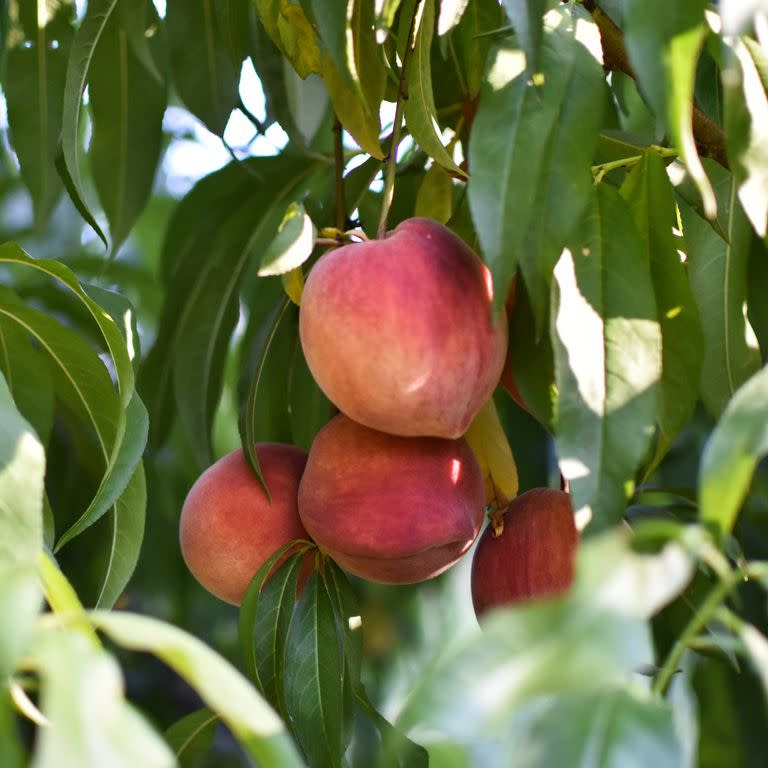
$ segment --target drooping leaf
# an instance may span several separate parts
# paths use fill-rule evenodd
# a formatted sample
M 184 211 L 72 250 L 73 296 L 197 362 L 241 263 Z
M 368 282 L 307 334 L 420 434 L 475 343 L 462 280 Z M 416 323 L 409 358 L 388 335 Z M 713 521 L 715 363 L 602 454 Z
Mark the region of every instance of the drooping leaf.
M 291 616 L 285 652 L 285 703 L 297 738 L 307 756 L 311 766 L 340 765 L 346 746 L 343 742 L 342 714 L 344 709 L 343 660 L 331 600 L 324 582 L 316 572 L 312 574 Z
M 430 54 L 435 23 L 435 0 L 424 0 L 420 21 L 415 37 L 407 79 L 407 98 L 404 109 L 405 121 L 409 131 L 421 148 L 440 165 L 462 176 L 467 175 L 456 164 L 443 144 L 436 118 L 436 111 L 432 86 L 432 78 Z
M 124 697 L 124 682 L 117 661 L 77 628 L 39 630 L 32 648 L 32 656 L 39 666 L 42 680 L 41 709 L 48 719 L 48 726 L 40 729 L 31 766 L 35 768 L 82 768 L 86 766 L 111 766 L 122 768 L 141 765 L 147 768 L 170 768 L 175 765 L 174 755 L 162 739 Z
M 52 383 L 40 354 L 32 345 L 29 335 L 16 324 L 5 319 L 0 319 L 0 372 L 4 376 L 12 397 L 20 413 L 32 426 L 43 445 L 47 445 L 53 421 L 53 390 Z
M 80 109 L 84 90 L 96 47 L 119 0 L 94 0 L 88 3 L 86 13 L 74 37 L 67 65 L 62 118 L 61 150 L 57 163 L 57 169 L 73 202 L 107 248 L 109 242 L 90 211 L 86 202 L 79 164 Z
M 128 15 L 141 17 L 139 12 L 146 9 L 145 0 L 120 0 L 120 8 L 126 12 L 112 14 L 94 50 L 92 66 L 88 74 L 89 99 L 93 123 L 93 134 L 89 152 L 94 181 L 102 206 L 109 222 L 112 254 L 116 254 L 146 203 L 150 193 L 159 157 L 162 138 L 162 120 L 166 105 L 166 85 L 156 69 L 150 71 L 137 55 L 131 43 L 132 32 L 123 19 Z
M 25 30 L 30 37 L 20 33 L 8 51 L 3 86 L 7 107 L 10 136 L 19 164 L 21 174 L 32 198 L 36 225 L 39 231 L 46 222 L 62 191 L 62 186 L 55 169 L 55 161 L 62 124 L 62 115 L 67 59 L 73 35 L 72 23 L 75 6 L 70 2 L 57 4 L 53 14 L 36 0 L 21 0 L 18 12 L 29 14 L 33 29 Z
M 207 755 L 213 742 L 216 728 L 220 718 L 207 707 L 203 707 L 178 720 L 166 730 L 164 736 L 166 741 L 175 754 L 181 768 L 194 768 L 199 765 L 199 761 Z
M 649 444 L 656 414 L 657 385 L 661 377 L 661 336 L 648 263 L 628 206 L 613 188 L 600 184 L 582 236 L 572 250 L 565 250 L 554 271 L 552 329 L 556 379 L 559 391 L 556 444 L 561 473 L 569 481 L 574 510 L 598 529 L 617 523 L 624 513 L 627 489 Z
M 702 520 L 715 526 L 725 535 L 732 530 L 758 463 L 768 452 L 768 428 L 764 416 L 768 393 L 768 368 L 764 368 L 746 381 L 737 391 L 726 407 L 701 457 L 700 480 L 700 513 Z
M 542 326 L 551 272 L 565 242 L 589 203 L 592 185 L 591 164 L 603 106 L 603 76 L 601 68 L 580 39 L 595 41 L 597 31 L 592 21 L 576 8 L 554 11 L 549 15 L 542 48 L 543 87 L 538 88 L 528 82 L 523 53 L 509 42 L 502 42 L 491 55 L 488 75 L 471 135 L 469 154 L 471 177 L 468 185 L 470 206 L 481 246 L 494 278 L 496 306 L 503 304 L 507 286 L 519 263 L 522 267 L 538 326 Z
M 747 37 L 725 47 L 727 63 L 723 73 L 725 129 L 729 161 L 738 185 L 738 197 L 747 216 L 758 235 L 763 238 L 768 237 L 768 100 L 766 96 L 765 85 L 760 76 L 760 70 L 767 71 L 768 61 L 762 49 Z
M 704 220 L 683 202 L 679 204 L 687 251 L 690 283 L 699 311 L 704 337 L 704 352 L 701 382 L 701 397 L 706 408 L 714 417 L 718 417 L 732 395 L 759 367 L 759 352 L 747 345 L 746 326 L 743 308 L 747 293 L 746 284 L 750 238 L 749 224 L 738 202 L 735 179 L 726 171 L 710 161 L 706 167 L 713 182 L 727 242 Z
M 441 223 L 446 223 L 452 215 L 453 197 L 453 186 L 451 177 L 439 164 L 433 164 L 426 173 L 419 189 L 416 201 L 415 215 L 432 219 Z
M 114 642 L 130 650 L 152 653 L 170 666 L 193 686 L 210 709 L 218 714 L 242 744 L 250 756 L 261 764 L 300 768 L 302 763 L 282 721 L 255 690 L 237 670 L 198 639 L 173 626 L 148 617 L 135 614 L 112 612 L 96 612 L 90 615 L 95 626 L 106 633 Z
M 167 4 L 166 24 L 170 49 L 170 58 L 175 87 L 184 103 L 194 115 L 198 117 L 212 133 L 222 136 L 232 110 L 237 106 L 238 98 L 239 71 L 234 65 L 219 33 L 214 0 L 170 0 Z
M 691 416 L 697 400 L 703 353 L 703 337 L 697 309 L 684 267 L 678 253 L 679 246 L 673 232 L 676 222 L 675 204 L 671 186 L 661 157 L 653 153 L 646 153 L 628 176 L 621 189 L 621 194 L 629 204 L 640 236 L 645 258 L 650 267 L 662 336 L 662 373 L 659 395 L 659 423 L 665 446 L 669 446 Z
M 706 33 L 704 13 L 707 4 L 705 0 L 690 0 L 669 6 L 662 0 L 626 0 L 624 5 L 625 19 L 624 33 L 628 56 L 641 90 L 657 116 L 667 128 L 701 194 L 707 218 L 714 218 L 717 211 L 717 200 L 700 159 L 693 135 L 692 120 L 696 64 Z

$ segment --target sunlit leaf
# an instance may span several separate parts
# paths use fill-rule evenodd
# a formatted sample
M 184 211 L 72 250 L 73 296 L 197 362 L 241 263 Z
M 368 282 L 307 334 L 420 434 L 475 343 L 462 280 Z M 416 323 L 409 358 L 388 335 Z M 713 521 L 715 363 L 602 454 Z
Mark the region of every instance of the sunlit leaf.
M 316 235 L 316 228 L 300 203 L 292 203 L 286 211 L 280 224 L 276 235 L 262 256 L 258 274 L 262 276 L 281 275 L 299 267 L 309 258 L 312 252 Z

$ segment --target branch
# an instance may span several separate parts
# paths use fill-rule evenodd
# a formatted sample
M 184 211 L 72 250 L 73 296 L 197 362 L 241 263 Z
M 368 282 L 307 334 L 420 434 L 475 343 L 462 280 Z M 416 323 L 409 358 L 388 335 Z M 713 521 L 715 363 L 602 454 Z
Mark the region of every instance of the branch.
M 597 4 L 594 0 L 583 0 L 583 7 L 591 13 L 599 29 L 602 41 L 605 68 L 614 71 L 620 71 L 635 79 L 635 75 L 628 58 L 621 29 L 613 21 Z M 698 105 L 694 104 L 692 117 L 694 138 L 700 155 L 713 159 L 725 168 L 730 170 L 725 148 L 725 141 L 723 131 Z

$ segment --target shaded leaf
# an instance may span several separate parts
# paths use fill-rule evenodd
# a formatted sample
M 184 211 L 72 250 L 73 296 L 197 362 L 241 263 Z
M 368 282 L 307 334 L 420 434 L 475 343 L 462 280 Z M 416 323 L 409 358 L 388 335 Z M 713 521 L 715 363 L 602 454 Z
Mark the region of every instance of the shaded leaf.
M 175 754 L 181 768 L 192 768 L 199 765 L 199 761 L 207 755 L 213 742 L 214 735 L 219 722 L 219 717 L 208 708 L 203 707 L 178 720 L 166 730 L 164 736 L 166 741 Z
M 628 207 L 613 188 L 600 185 L 581 240 L 571 251 L 565 250 L 554 272 L 552 330 L 556 379 L 559 391 L 556 444 L 561 473 L 569 481 L 574 510 L 599 529 L 620 521 L 626 506 L 626 491 L 649 445 L 656 413 L 657 384 L 661 377 L 661 338 L 649 268 Z
M 27 30 L 28 40 L 21 33 L 8 51 L 4 74 L 3 89 L 6 101 L 10 136 L 19 164 L 21 174 L 32 198 L 36 226 L 39 231 L 46 222 L 62 191 L 61 182 L 56 173 L 55 160 L 62 127 L 62 109 L 67 68 L 66 63 L 73 35 L 71 23 L 74 16 L 74 5 L 70 3 L 59 3 L 53 14 L 34 0 L 21 0 L 18 12 L 31 14 L 32 28 Z
M 738 203 L 736 192 L 736 183 L 731 174 L 713 163 L 707 163 L 707 170 L 713 181 L 727 241 L 720 237 L 710 225 L 685 204 L 679 205 L 687 250 L 690 283 L 699 310 L 704 336 L 704 354 L 701 381 L 701 397 L 706 409 L 717 418 L 734 392 L 759 366 L 758 351 L 749 347 L 746 340 L 746 326 L 743 308 L 747 293 L 746 280 L 750 242 L 749 224 Z
M 219 33 L 213 0 L 169 0 L 167 4 L 166 24 L 170 49 L 170 58 L 175 86 L 182 100 L 192 113 L 200 119 L 211 132 L 222 136 L 232 110 L 238 103 L 239 70 L 234 66 Z
M 416 200 L 415 215 L 432 219 L 441 223 L 446 223 L 452 215 L 453 199 L 453 186 L 451 176 L 439 165 L 435 163 L 428 170 L 419 188 Z
M 352 51 L 357 79 L 364 99 L 369 110 L 374 113 L 378 113 L 385 93 L 387 75 L 380 46 L 376 45 L 374 29 L 375 24 L 374 13 L 374 0 L 354 0 L 351 21 Z
M 662 372 L 659 395 L 659 423 L 665 445 L 668 447 L 692 415 L 698 396 L 698 383 L 701 373 L 703 353 L 703 338 L 698 312 L 685 270 L 678 253 L 679 246 L 672 232 L 676 222 L 675 203 L 670 182 L 661 157 L 653 153 L 647 153 L 631 172 L 622 186 L 621 193 L 629 204 L 641 239 L 644 256 L 650 267 L 662 337 Z
M 124 22 L 124 17 L 129 11 L 133 16 L 146 9 L 145 0 L 120 0 L 120 8 L 127 12 L 113 14 L 107 24 L 94 51 L 93 65 L 88 74 L 89 99 L 93 123 L 93 133 L 89 152 L 95 185 L 110 226 L 112 256 L 116 254 L 144 207 L 150 194 L 159 157 L 162 138 L 162 121 L 166 105 L 166 86 L 155 70 L 148 70 L 131 45 L 131 31 Z
M 81 101 L 96 47 L 119 0 L 93 0 L 88 4 L 85 16 L 75 34 L 71 49 L 67 66 L 62 119 L 61 149 L 57 162 L 57 169 L 77 209 L 103 242 L 108 247 L 107 239 L 87 206 L 78 160 L 79 148 L 79 121 Z
M 763 368 L 744 383 L 737 391 L 726 407 L 701 457 L 700 480 L 700 513 L 702 520 L 715 526 L 725 535 L 732 530 L 758 463 L 768 452 L 768 427 L 764 418 L 766 405 L 768 401 L 768 368 Z
M 148 617 L 135 614 L 111 612 L 96 612 L 91 615 L 94 625 L 108 635 L 112 641 L 130 650 L 152 653 L 170 666 L 195 688 L 209 708 L 217 713 L 243 745 L 250 756 L 261 763 L 300 768 L 302 763 L 281 720 L 247 681 L 237 670 L 198 639 L 173 626 Z
M 308 452 L 316 434 L 330 419 L 337 410 L 317 385 L 306 362 L 301 344 L 295 343 L 289 377 L 289 412 L 292 442 Z
M 529 74 L 533 75 L 541 71 L 542 46 L 543 38 L 543 18 L 547 5 L 547 0 L 503 0 L 502 4 L 515 30 L 516 35 L 526 55 L 527 67 Z
M 251 0 L 219 0 L 215 4 L 215 10 L 217 17 L 218 28 L 231 62 L 235 70 L 239 70 L 241 64 L 251 53 L 256 22 L 255 3 Z
M 420 22 L 415 35 L 414 45 L 407 75 L 407 89 L 408 97 L 405 103 L 404 114 L 407 127 L 414 139 L 425 152 L 442 166 L 462 176 L 467 175 L 455 163 L 443 144 L 436 118 L 436 111 L 433 92 L 430 54 L 435 23 L 435 0 L 424 0 Z
M 472 131 L 469 152 L 471 175 L 468 187 L 470 207 L 484 255 L 494 277 L 496 306 L 503 304 L 508 284 L 520 262 L 538 327 L 543 324 L 552 270 L 568 237 L 575 228 L 590 200 L 592 185 L 591 164 L 603 106 L 603 73 L 598 63 L 580 41 L 583 37 L 595 42 L 596 28 L 580 9 L 552 11 L 545 34 L 542 51 L 542 69 L 546 84 L 539 89 L 528 82 L 523 53 L 507 41 L 500 44 L 491 55 L 488 76 Z
M 696 64 L 707 29 L 704 19 L 706 0 L 691 0 L 670 5 L 662 0 L 626 0 L 624 5 L 625 21 L 624 33 L 628 56 L 640 88 L 657 116 L 666 126 L 702 196 L 707 218 L 714 218 L 717 211 L 717 200 L 698 154 L 693 135 L 692 122 Z

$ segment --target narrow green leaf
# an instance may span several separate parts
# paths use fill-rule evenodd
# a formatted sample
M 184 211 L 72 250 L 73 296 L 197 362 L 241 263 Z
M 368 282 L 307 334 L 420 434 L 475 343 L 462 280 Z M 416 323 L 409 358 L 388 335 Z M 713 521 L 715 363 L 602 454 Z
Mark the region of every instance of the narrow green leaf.
M 574 509 L 598 530 L 620 521 L 626 506 L 627 490 L 651 440 L 656 412 L 657 385 L 661 377 L 661 333 L 657 318 L 649 265 L 644 258 L 641 240 L 627 205 L 613 188 L 600 184 L 582 238 L 572 251 L 566 249 L 554 271 L 552 329 L 556 379 L 559 391 L 556 444 L 561 473 L 569 481 Z
M 750 658 L 760 678 L 765 696 L 768 698 L 768 640 L 764 634 L 751 624 L 743 623 L 740 628 L 739 634 L 746 648 Z
M 449 45 L 453 45 L 461 67 L 466 92 L 462 94 L 465 99 L 474 99 L 479 95 L 484 78 L 487 57 L 492 44 L 492 37 L 488 33 L 503 26 L 504 22 L 503 12 L 497 0 L 473 0 L 466 9 L 457 27 L 452 32 Z
M 426 173 L 419 189 L 416 201 L 415 215 L 433 219 L 442 223 L 446 223 L 452 215 L 453 199 L 453 186 L 451 177 L 439 164 L 433 164 Z
M 690 284 L 697 304 L 704 334 L 704 354 L 701 381 L 701 397 L 706 408 L 717 419 L 731 396 L 759 367 L 759 352 L 747 344 L 744 304 L 747 295 L 746 280 L 751 235 L 748 222 L 738 203 L 735 178 L 715 163 L 707 163 L 707 170 L 713 182 L 728 241 L 723 240 L 710 225 L 685 204 L 679 204 L 687 251 Z
M 739 199 L 745 212 L 758 235 L 765 239 L 768 235 L 768 98 L 759 72 L 768 66 L 766 55 L 759 46 L 745 38 L 724 46 L 726 64 L 722 74 L 725 121 L 725 132 L 730 164 L 737 181 Z
M 158 76 L 156 68 L 152 71 L 139 59 L 131 42 L 131 30 L 124 21 L 125 14 L 115 13 L 110 18 L 94 51 L 93 64 L 88 74 L 89 99 L 93 122 L 93 134 L 89 152 L 95 185 L 110 226 L 112 256 L 116 254 L 145 205 L 150 193 L 160 152 L 162 137 L 162 120 L 166 105 L 166 85 Z M 145 5 L 143 0 L 120 0 L 120 5 L 135 14 Z
M 147 412 L 138 394 L 135 393 L 126 411 L 125 422 L 125 430 L 122 440 L 116 444 L 110 456 L 108 465 L 96 494 L 88 507 L 58 540 L 55 552 L 94 523 L 111 507 L 117 503 L 121 507 L 120 499 L 135 474 L 145 447 L 149 429 Z
M 543 325 L 553 266 L 590 201 L 592 185 L 591 164 L 602 113 L 604 80 L 601 68 L 580 40 L 596 41 L 597 27 L 576 8 L 553 11 L 549 17 L 542 48 L 543 85 L 539 89 L 528 81 L 523 53 L 507 41 L 501 43 L 491 55 L 488 75 L 470 139 L 469 160 L 472 173 L 468 186 L 470 207 L 482 249 L 494 278 L 496 304 L 499 308 L 505 299 L 507 287 L 518 264 L 522 265 L 538 327 Z
M 0 263 L 23 265 L 37 270 L 54 278 L 75 295 L 82 302 L 97 324 L 100 330 L 113 362 L 120 392 L 120 402 L 123 408 L 127 407 L 132 397 L 134 389 L 134 378 L 131 357 L 126 341 L 115 322 L 101 306 L 89 296 L 72 271 L 65 265 L 57 261 L 48 259 L 33 259 L 15 243 L 10 242 L 0 245 Z M 130 318 L 123 317 L 123 324 Z
M 213 742 L 216 729 L 219 723 L 219 717 L 207 707 L 203 707 L 178 720 L 166 730 L 164 736 L 166 741 L 174 753 L 179 763 L 180 768 L 194 768 L 199 765 L 199 761 L 207 755 Z
M 416 34 L 407 79 L 407 98 L 404 111 L 406 124 L 413 138 L 426 153 L 442 166 L 462 176 L 466 175 L 454 162 L 442 142 L 436 118 L 436 111 L 433 92 L 430 54 L 435 23 L 435 0 L 424 0 L 420 21 Z
M 219 0 L 215 5 L 218 28 L 233 67 L 239 71 L 241 63 L 250 55 L 253 43 L 254 27 L 256 23 L 256 12 L 253 0 Z
M 329 421 L 337 410 L 318 386 L 309 370 L 300 342 L 294 345 L 289 377 L 289 413 L 292 442 L 308 452 L 318 431 Z
M 106 633 L 112 641 L 130 650 L 152 653 L 170 666 L 196 689 L 205 703 L 219 716 L 243 745 L 250 756 L 261 764 L 300 768 L 302 763 L 281 720 L 256 691 L 237 670 L 198 639 L 173 626 L 148 617 L 135 614 L 111 612 L 94 612 L 91 616 L 95 626 Z
M 715 526 L 725 535 L 732 530 L 758 463 L 768 452 L 768 426 L 764 417 L 766 404 L 768 400 L 768 368 L 764 368 L 746 381 L 737 391 L 726 407 L 702 455 L 699 477 L 700 495 L 700 513 L 702 520 Z
M 4 691 L 0 696 L 0 763 L 7 768 L 23 768 L 28 762 L 20 740 L 17 725 L 17 719 L 12 709 L 10 694 Z M 4 5 L 0 10 L 0 67 L 2 67 L 3 39 L 2 16 L 8 11 Z
M 543 18 L 547 5 L 547 0 L 503 0 L 503 6 L 515 30 L 516 35 L 526 55 L 527 69 L 531 76 L 541 72 L 542 45 L 543 39 Z
M 285 703 L 297 738 L 307 756 L 310 766 L 331 766 L 341 765 L 346 744 L 342 743 L 342 721 L 344 685 L 343 660 L 331 600 L 324 582 L 313 572 L 291 617 L 285 653 Z
M 55 161 L 62 125 L 62 109 L 67 68 L 66 63 L 73 36 L 72 22 L 74 15 L 74 4 L 69 2 L 58 3 L 52 15 L 35 0 L 20 0 L 19 12 L 29 14 L 34 22 L 28 40 L 20 33 L 8 51 L 3 86 L 7 107 L 10 137 L 19 163 L 21 174 L 32 198 L 36 227 L 40 230 L 47 221 L 62 192 L 62 186 L 55 169 Z
M 218 30 L 214 0 L 170 0 L 167 4 L 166 24 L 170 49 L 170 57 L 175 86 L 182 100 L 192 113 L 200 119 L 211 132 L 222 136 L 232 110 L 238 103 L 239 72 L 233 65 Z
M 698 396 L 698 384 L 701 374 L 703 354 L 703 337 L 697 307 L 678 251 L 682 244 L 674 236 L 673 229 L 676 225 L 675 203 L 671 185 L 661 157 L 649 152 L 634 168 L 622 186 L 621 193 L 630 206 L 642 243 L 644 256 L 650 267 L 662 336 L 662 373 L 659 396 L 659 423 L 665 445 L 669 446 L 692 415 Z
M 352 136 L 362 149 L 370 155 L 380 160 L 384 158 L 380 143 L 379 136 L 381 128 L 378 113 L 369 109 L 345 80 L 328 56 L 324 56 L 322 60 L 322 75 L 335 112 L 343 126 Z
M 355 70 L 360 88 L 368 109 L 377 115 L 385 94 L 387 75 L 381 49 L 376 43 L 375 38 L 374 0 L 354 0 L 351 20 L 352 52 Z
M 383 43 L 393 26 L 396 14 L 402 0 L 374 0 L 374 12 L 375 20 L 376 40 L 379 44 Z
M 31 424 L 43 445 L 47 445 L 53 422 L 53 412 L 54 396 L 52 383 L 40 353 L 32 345 L 29 335 L 8 319 L 0 318 L 0 371 L 4 376 L 12 396 L 21 415 Z
M 657 116 L 667 128 L 701 194 L 707 218 L 714 218 L 717 212 L 717 200 L 698 154 L 693 135 L 692 120 L 696 65 L 707 29 L 704 19 L 706 0 L 691 0 L 670 5 L 662 0 L 625 0 L 625 40 L 630 62 L 635 73 L 641 90 Z
M 312 221 L 300 203 L 292 203 L 288 207 L 278 228 L 277 234 L 263 254 L 258 274 L 262 276 L 281 275 L 299 267 L 311 256 L 316 236 L 316 229 Z
M 304 0 L 304 7 L 311 9 L 311 21 L 316 27 L 323 44 L 330 56 L 336 68 L 352 87 L 360 94 L 360 77 L 356 67 L 352 42 L 352 27 L 351 22 L 355 0 L 336 0 L 330 3 L 325 0 Z
M 85 16 L 75 34 L 70 53 L 67 69 L 64 96 L 62 122 L 61 149 L 57 163 L 57 168 L 74 203 L 87 222 L 94 230 L 107 248 L 108 244 L 106 237 L 88 208 L 85 198 L 78 160 L 79 148 L 79 125 L 80 109 L 82 98 L 95 49 L 119 0 L 93 0 L 88 4 Z

